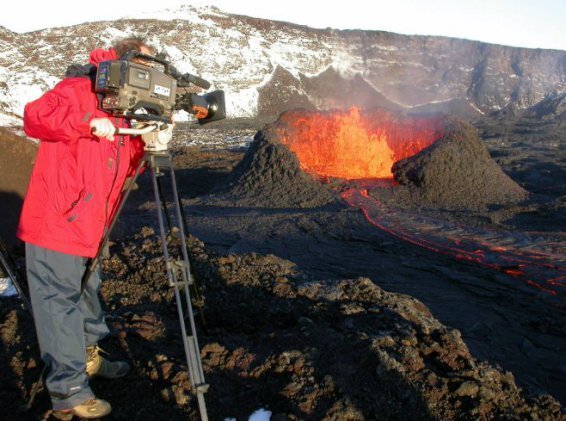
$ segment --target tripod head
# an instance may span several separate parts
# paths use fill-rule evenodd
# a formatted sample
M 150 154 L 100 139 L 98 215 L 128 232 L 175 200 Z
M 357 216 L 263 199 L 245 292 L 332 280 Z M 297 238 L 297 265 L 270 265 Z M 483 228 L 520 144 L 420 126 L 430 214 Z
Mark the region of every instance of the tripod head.
M 168 150 L 168 144 L 172 137 L 173 126 L 174 125 L 158 121 L 137 122 L 137 121 L 132 124 L 132 128 L 117 128 L 116 134 L 141 135 L 142 139 L 144 142 L 144 150 L 150 152 L 160 152 Z

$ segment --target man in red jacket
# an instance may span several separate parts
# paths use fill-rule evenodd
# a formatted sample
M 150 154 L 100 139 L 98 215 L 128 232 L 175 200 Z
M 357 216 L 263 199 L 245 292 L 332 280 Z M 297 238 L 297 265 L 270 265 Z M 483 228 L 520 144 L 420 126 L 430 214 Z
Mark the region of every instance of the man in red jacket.
M 109 402 L 96 398 L 89 386 L 89 377 L 117 378 L 126 374 L 130 367 L 124 362 L 110 362 L 99 354 L 98 341 L 109 333 L 98 297 L 99 275 L 94 273 L 81 295 L 81 279 L 86 267 L 87 259 L 95 256 L 104 233 L 108 228 L 117 209 L 126 177 L 133 175 L 143 153 L 143 141 L 138 137 L 115 135 L 116 127 L 129 127 L 129 121 L 112 117 L 100 110 L 99 99 L 93 89 L 93 81 L 87 76 L 66 78 L 40 98 L 26 105 L 24 115 L 24 129 L 27 135 L 41 140 L 21 215 L 17 236 L 26 243 L 26 265 L 34 318 L 42 358 L 50 369 L 45 381 L 54 410 L 73 414 L 85 418 L 98 418 L 111 412 Z M 156 51 L 139 38 L 129 38 L 120 41 L 108 50 L 97 49 L 90 54 L 90 63 L 95 66 L 102 61 L 118 59 L 125 52 L 133 49 L 153 56 Z

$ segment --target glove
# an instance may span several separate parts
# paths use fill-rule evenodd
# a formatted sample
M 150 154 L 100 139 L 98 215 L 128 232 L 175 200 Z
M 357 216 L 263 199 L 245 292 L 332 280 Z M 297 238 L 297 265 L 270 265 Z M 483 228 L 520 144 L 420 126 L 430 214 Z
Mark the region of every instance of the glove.
M 104 138 L 110 141 L 114 141 L 114 136 L 116 132 L 116 128 L 108 118 L 96 118 L 91 120 L 90 125 L 92 133 L 96 136 L 100 138 Z
M 158 143 L 165 146 L 171 141 L 173 132 L 173 124 L 163 124 L 157 132 L 156 131 L 157 139 Z

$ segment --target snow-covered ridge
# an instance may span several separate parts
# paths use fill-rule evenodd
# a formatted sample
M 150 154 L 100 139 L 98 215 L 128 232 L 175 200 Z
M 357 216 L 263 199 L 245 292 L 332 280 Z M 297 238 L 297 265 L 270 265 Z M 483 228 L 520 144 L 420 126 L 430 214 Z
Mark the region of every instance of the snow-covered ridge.
M 553 93 L 566 91 L 566 78 L 562 65 L 566 60 L 566 52 L 513 48 L 442 37 L 407 36 L 378 31 L 348 31 L 313 29 L 304 26 L 228 14 L 214 7 L 195 7 L 186 5 L 178 9 L 165 9 L 155 12 L 139 12 L 120 20 L 90 23 L 23 34 L 17 34 L 0 27 L 0 112 L 21 117 L 24 105 L 55 85 L 63 76 L 67 66 L 72 63 L 86 63 L 90 49 L 109 46 L 117 38 L 133 35 L 143 35 L 160 50 L 165 51 L 174 65 L 181 71 L 198 75 L 212 82 L 212 88 L 225 90 L 229 117 L 249 117 L 264 112 L 277 112 L 284 109 L 289 98 L 295 98 L 295 102 L 319 107 L 334 106 L 342 100 L 352 106 L 352 87 L 356 85 L 355 95 L 365 97 L 366 104 L 394 104 L 406 109 L 459 99 L 469 102 L 471 109 L 487 112 L 508 107 L 529 108 Z

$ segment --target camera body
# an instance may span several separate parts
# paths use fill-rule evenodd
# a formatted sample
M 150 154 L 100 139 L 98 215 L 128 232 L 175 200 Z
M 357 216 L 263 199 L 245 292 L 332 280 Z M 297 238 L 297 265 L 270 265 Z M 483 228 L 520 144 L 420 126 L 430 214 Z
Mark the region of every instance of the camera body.
M 172 124 L 172 115 L 175 110 L 184 110 L 192 114 L 197 114 L 197 120 L 201 124 L 226 118 L 224 92 L 219 90 L 202 95 L 191 93 L 179 93 L 179 88 L 185 88 L 194 85 L 206 89 L 210 88 L 210 83 L 200 77 L 189 74 L 181 74 L 168 62 L 158 57 L 151 56 L 135 51 L 130 51 L 119 59 L 99 63 L 94 83 L 95 91 L 102 96 L 101 103 L 102 109 L 113 115 L 143 121 L 158 121 Z M 144 64 L 135 61 L 136 57 L 141 60 Z
M 95 84 L 95 92 L 103 94 L 101 105 L 103 110 L 120 117 L 133 117 L 137 111 L 143 109 L 149 114 L 162 117 L 166 119 L 170 119 L 175 108 L 176 101 L 177 83 L 175 78 L 155 68 L 125 60 L 116 60 L 112 61 L 106 61 L 99 64 Z

